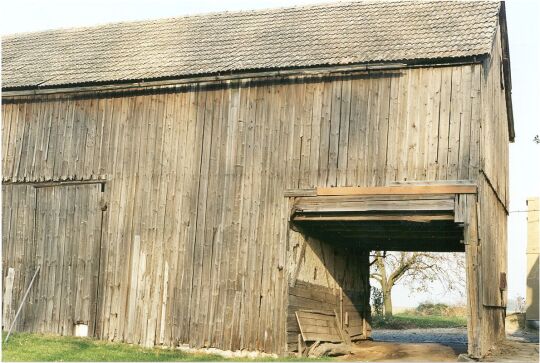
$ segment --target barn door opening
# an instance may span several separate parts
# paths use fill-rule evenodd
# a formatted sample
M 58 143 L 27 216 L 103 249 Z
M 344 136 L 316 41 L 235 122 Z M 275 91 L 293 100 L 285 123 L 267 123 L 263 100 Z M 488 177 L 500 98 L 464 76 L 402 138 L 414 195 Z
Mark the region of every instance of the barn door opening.
M 56 185 L 36 188 L 35 231 L 36 264 L 41 266 L 41 271 L 34 296 L 38 298 L 34 305 L 34 331 L 50 332 L 65 335 L 73 335 L 77 324 L 88 327 L 88 335 L 93 335 L 96 320 L 101 248 L 102 228 L 102 184 L 86 184 Z
M 465 183 L 452 185 L 417 185 L 359 188 L 318 188 L 314 190 L 295 190 L 289 194 L 291 206 L 289 248 L 291 275 L 288 294 L 290 313 L 321 305 L 322 297 L 332 295 L 328 288 L 323 296 L 318 290 L 327 285 L 341 296 L 351 285 L 359 296 L 351 300 L 350 305 L 359 318 L 357 325 L 364 327 L 358 337 L 365 340 L 371 335 L 369 297 L 369 263 L 368 254 L 373 251 L 434 252 L 466 252 L 467 262 L 468 314 L 468 335 L 469 351 L 474 352 L 477 344 L 477 321 L 472 315 L 478 310 L 476 301 L 477 281 L 473 269 L 475 258 L 471 251 L 477 244 L 473 220 L 476 202 L 476 186 Z M 306 340 L 304 350 L 314 339 L 307 334 L 318 329 L 314 318 L 304 324 L 307 328 L 303 329 L 301 320 L 290 316 L 288 327 L 290 352 L 303 350 L 299 341 Z M 337 321 L 333 330 L 341 330 L 352 338 L 347 325 L 350 315 L 341 313 L 342 298 L 335 302 Z M 308 279 L 312 284 L 299 291 L 299 282 L 304 283 Z M 332 284 L 326 284 L 324 279 L 313 279 L 313 275 L 328 277 Z M 340 270 L 335 266 L 344 266 Z M 295 344 L 295 336 L 299 343 Z

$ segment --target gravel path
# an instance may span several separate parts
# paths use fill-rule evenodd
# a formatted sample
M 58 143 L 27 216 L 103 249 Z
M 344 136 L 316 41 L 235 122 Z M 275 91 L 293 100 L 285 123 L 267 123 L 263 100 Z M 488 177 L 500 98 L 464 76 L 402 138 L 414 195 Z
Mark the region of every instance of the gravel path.
M 372 338 L 376 341 L 382 341 L 404 343 L 435 343 L 452 345 L 459 344 L 467 344 L 467 332 L 466 328 L 434 328 L 432 329 L 414 329 L 400 330 L 378 329 L 372 331 Z
M 466 352 L 467 342 L 467 332 L 466 328 L 439 328 L 437 329 L 418 329 L 396 330 L 380 329 L 372 331 L 372 337 L 375 342 L 410 343 L 408 344 L 425 343 L 436 343 Z M 515 331 L 517 332 L 507 332 L 507 339 L 496 346 L 482 361 L 511 362 L 521 361 L 526 362 L 538 362 L 539 356 L 539 337 L 537 332 Z

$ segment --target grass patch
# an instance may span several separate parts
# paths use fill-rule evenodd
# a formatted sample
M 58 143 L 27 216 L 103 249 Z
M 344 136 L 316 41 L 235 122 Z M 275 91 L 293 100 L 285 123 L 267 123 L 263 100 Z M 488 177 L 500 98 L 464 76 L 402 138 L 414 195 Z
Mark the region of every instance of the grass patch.
M 467 327 L 467 317 L 459 316 L 421 315 L 403 314 L 396 314 L 388 319 L 380 316 L 372 316 L 372 327 L 382 329 L 408 329 L 421 328 L 425 329 L 436 328 L 452 328 Z
M 227 361 L 223 356 L 212 354 L 195 354 L 183 352 L 177 349 L 168 349 L 156 348 L 150 349 L 122 343 L 114 343 L 87 338 L 65 337 L 38 334 L 22 333 L 13 333 L 7 343 L 2 344 L 2 361 L 115 361 L 122 362 L 133 361 L 137 362 L 154 361 Z M 307 357 L 302 359 L 292 357 L 288 358 L 261 358 L 256 361 L 307 361 Z M 247 358 L 234 358 L 229 361 L 253 361 Z M 5 332 L 2 337 L 5 339 Z M 316 359 L 308 359 L 312 361 Z

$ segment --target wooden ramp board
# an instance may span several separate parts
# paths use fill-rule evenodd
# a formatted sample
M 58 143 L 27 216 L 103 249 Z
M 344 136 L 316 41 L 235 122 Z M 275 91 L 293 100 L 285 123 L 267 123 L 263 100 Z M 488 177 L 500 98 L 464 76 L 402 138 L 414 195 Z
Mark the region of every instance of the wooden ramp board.
M 305 342 L 316 341 L 337 343 L 343 341 L 340 333 L 339 328 L 336 324 L 336 316 L 335 312 L 331 311 L 303 310 L 296 311 L 297 320 L 299 325 L 302 337 Z

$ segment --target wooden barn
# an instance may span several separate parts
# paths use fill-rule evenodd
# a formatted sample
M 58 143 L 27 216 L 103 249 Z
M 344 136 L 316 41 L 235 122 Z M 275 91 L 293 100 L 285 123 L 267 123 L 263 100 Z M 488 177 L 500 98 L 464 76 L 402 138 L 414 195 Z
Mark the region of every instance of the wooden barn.
M 9 329 L 34 275 L 35 279 L 13 329 L 72 336 L 78 326 L 88 326 L 88 334 L 103 339 L 149 345 L 209 347 L 266 351 L 283 355 L 315 341 L 360 340 L 370 336 L 369 251 L 463 251 L 467 262 L 468 335 L 470 356 L 481 357 L 504 335 L 508 193 L 508 143 L 514 140 L 509 57 L 504 3 L 490 1 L 393 1 L 340 3 L 257 11 L 231 12 L 5 36 L 2 46 L 2 204 L 3 328 Z

